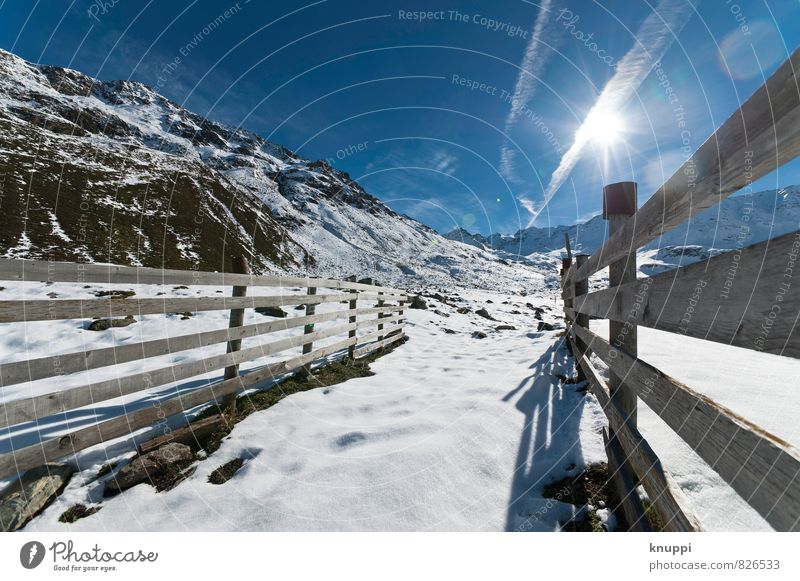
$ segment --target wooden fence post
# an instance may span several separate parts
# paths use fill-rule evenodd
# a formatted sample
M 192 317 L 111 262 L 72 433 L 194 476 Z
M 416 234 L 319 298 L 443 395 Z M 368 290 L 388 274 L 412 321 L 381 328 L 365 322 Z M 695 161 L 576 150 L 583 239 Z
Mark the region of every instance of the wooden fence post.
M 232 258 L 232 272 L 235 274 L 250 274 L 249 264 L 246 256 L 241 256 Z M 229 328 L 233 328 L 242 326 L 244 321 L 244 309 L 230 309 Z M 225 398 L 220 405 L 221 409 L 233 408 L 235 412 L 236 392 Z M 237 364 L 225 368 L 224 377 L 225 380 L 231 379 L 239 375 L 239 365 Z M 227 354 L 241 350 L 242 339 L 234 339 L 227 342 Z M 242 297 L 246 296 L 247 290 L 247 286 L 238 286 L 234 285 L 232 291 L 232 297 Z
M 608 233 L 610 237 L 623 227 L 637 209 L 637 184 L 633 182 L 620 182 L 605 186 L 603 190 L 603 216 L 608 222 Z M 626 386 L 623 380 L 612 372 L 609 377 L 609 383 L 612 402 L 617 403 L 632 425 L 636 426 L 637 414 L 637 399 L 635 391 Z M 635 357 L 637 353 L 637 328 L 635 324 L 609 320 L 609 341 L 613 346 Z M 609 267 L 609 287 L 615 287 L 636 280 L 636 249 L 632 248 L 627 256 L 611 263 Z
M 351 311 L 357 309 L 357 297 L 358 291 L 354 289 L 349 292 L 354 295 L 356 298 L 349 300 L 349 308 Z M 356 344 L 351 344 L 348 349 L 348 357 L 354 360 Z M 349 323 L 353 324 L 357 322 L 357 316 L 353 313 L 349 318 Z M 354 329 L 349 332 L 349 338 L 356 338 L 356 329 Z M 356 282 L 356 276 L 353 275 L 346 280 L 353 282 Z
M 311 316 L 315 314 L 316 304 L 305 304 L 305 316 Z M 313 341 L 308 342 L 303 344 L 302 353 L 305 355 L 312 352 L 313 346 Z M 304 327 L 304 336 L 314 332 L 315 325 L 312 323 L 307 323 Z M 305 377 L 311 376 L 311 362 L 309 362 L 303 366 L 302 373 Z M 317 287 L 309 287 L 307 290 L 307 295 L 310 296 L 316 295 L 317 291 Z
M 587 379 L 583 369 L 579 363 L 580 359 L 587 351 L 587 345 L 578 337 L 574 335 L 573 339 L 577 348 L 578 352 L 574 354 L 577 378 L 578 381 L 584 381 Z M 577 297 L 588 293 L 588 279 L 575 281 L 574 286 L 574 296 Z M 576 313 L 574 324 L 589 329 L 589 316 L 585 314 Z M 579 268 L 588 260 L 588 255 L 584 254 L 575 255 L 576 267 Z M 573 298 L 569 301 L 573 302 Z
M 572 264 L 572 260 L 571 256 L 562 259 L 561 278 L 562 299 L 565 291 L 566 291 L 565 284 L 565 278 L 569 269 Z M 565 313 L 564 314 L 565 318 L 565 322 L 569 323 L 570 321 L 569 316 L 566 311 L 566 308 L 573 308 L 573 298 L 564 298 Z
M 377 307 L 380 308 L 384 307 L 385 302 L 383 298 L 379 298 L 377 303 Z M 384 329 L 384 325 L 382 323 L 378 325 L 378 331 L 382 331 Z M 382 311 L 377 314 L 377 319 L 381 319 L 384 317 Z M 384 338 L 383 334 L 378 337 L 378 342 L 382 341 Z M 378 295 L 381 297 L 384 293 L 379 291 Z

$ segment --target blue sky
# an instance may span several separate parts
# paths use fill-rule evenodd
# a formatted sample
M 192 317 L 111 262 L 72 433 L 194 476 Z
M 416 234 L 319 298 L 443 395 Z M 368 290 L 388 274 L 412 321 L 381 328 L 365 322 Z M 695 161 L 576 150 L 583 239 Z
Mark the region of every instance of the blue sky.
M 312 159 L 328 159 L 392 207 L 445 232 L 459 225 L 473 231 L 511 233 L 534 222 L 538 226 L 574 223 L 600 213 L 602 184 L 631 179 L 640 183 L 640 205 L 685 161 L 684 144 L 694 151 L 800 43 L 800 3 L 795 0 L 652 0 L 632 1 L 550 0 L 366 2 L 335 0 L 313 2 L 88 0 L 0 0 L 0 46 L 31 61 L 70 67 L 103 79 L 133 79 L 149 84 L 168 97 L 212 119 L 253 130 Z M 800 164 L 796 161 L 754 184 L 756 190 L 800 183 Z M 582 125 L 587 139 L 564 160 Z M 589 115 L 599 98 L 606 105 Z

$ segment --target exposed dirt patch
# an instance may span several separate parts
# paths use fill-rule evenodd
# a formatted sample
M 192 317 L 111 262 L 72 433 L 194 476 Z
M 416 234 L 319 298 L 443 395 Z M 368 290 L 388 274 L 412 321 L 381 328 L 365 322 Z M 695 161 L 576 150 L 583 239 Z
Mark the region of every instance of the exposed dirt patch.
M 98 506 L 88 507 L 82 504 L 76 504 L 71 507 L 61 514 L 58 520 L 63 523 L 73 523 L 78 520 L 89 516 L 98 512 L 102 507 Z
M 237 458 L 223 465 L 216 469 L 209 475 L 208 482 L 212 484 L 219 485 L 223 484 L 229 480 L 240 469 L 244 463 L 243 458 Z

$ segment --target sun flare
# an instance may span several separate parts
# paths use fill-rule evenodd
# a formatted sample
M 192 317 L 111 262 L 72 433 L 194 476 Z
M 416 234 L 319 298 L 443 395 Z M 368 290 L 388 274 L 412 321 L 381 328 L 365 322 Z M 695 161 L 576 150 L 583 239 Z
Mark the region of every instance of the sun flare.
M 590 141 L 603 146 L 608 146 L 620 140 L 621 136 L 625 131 L 624 122 L 616 115 L 607 111 L 607 113 L 593 114 L 589 116 L 586 120 L 582 130 L 587 141 Z

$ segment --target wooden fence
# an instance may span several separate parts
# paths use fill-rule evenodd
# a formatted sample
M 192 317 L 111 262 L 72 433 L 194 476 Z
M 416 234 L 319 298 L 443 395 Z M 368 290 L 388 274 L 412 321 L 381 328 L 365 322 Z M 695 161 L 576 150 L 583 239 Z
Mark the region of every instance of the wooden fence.
M 636 249 L 795 158 L 800 152 L 800 52 L 799 48 L 694 154 L 637 212 L 636 183 L 626 182 L 604 187 L 604 216 L 609 222 L 609 239 L 592 255 L 565 259 L 562 271 L 562 294 L 571 344 L 581 376 L 589 381 L 610 422 L 606 437 L 609 465 L 619 489 L 625 514 L 633 530 L 650 530 L 634 487 L 641 483 L 666 530 L 681 531 L 701 530 L 701 523 L 688 509 L 681 491 L 636 427 L 636 407 L 639 397 L 705 461 L 778 531 L 800 530 L 800 451 L 637 357 L 637 325 L 797 359 L 800 352 L 800 231 L 646 278 L 636 279 Z M 589 293 L 588 277 L 609 266 L 609 288 Z M 609 319 L 608 341 L 589 329 L 589 317 Z M 589 357 L 592 353 L 608 366 L 609 380 L 604 382 Z
M 229 328 L 0 364 L 0 383 L 2 387 L 200 348 L 227 342 L 226 353 L 35 396 L 0 403 L 0 429 L 59 417 L 69 411 L 216 371 L 224 371 L 217 380 L 209 380 L 198 389 L 175 389 L 153 405 L 0 455 L 0 478 L 18 475 L 27 469 L 71 455 L 86 448 L 124 436 L 206 404 L 229 402 L 240 392 L 295 370 L 308 371 L 312 362 L 341 354 L 358 359 L 404 338 L 404 304 L 408 297 L 400 290 L 349 281 L 308 278 L 247 275 L 246 261 L 238 261 L 240 273 L 220 273 L 21 260 L 0 259 L 0 281 L 35 281 L 144 285 L 233 286 L 232 296 L 26 300 L 0 300 L 0 324 L 17 324 L 21 322 L 223 310 L 231 310 Z M 253 324 L 243 324 L 244 309 L 304 305 L 304 316 L 275 319 Z M 301 347 L 303 353 L 239 374 L 238 364 Z M 298 335 L 251 347 L 240 348 L 243 339 L 297 328 Z M 306 294 L 259 296 L 247 296 L 247 289 L 253 287 L 306 288 Z M 317 304 L 345 302 L 348 308 L 319 314 L 315 313 Z M 314 324 L 344 319 L 348 322 L 316 332 Z M 313 343 L 341 335 L 345 338 L 315 349 Z M 375 306 L 358 307 L 358 301 L 368 301 Z M 377 328 L 359 336 L 358 330 Z

